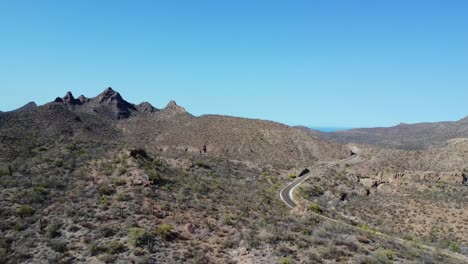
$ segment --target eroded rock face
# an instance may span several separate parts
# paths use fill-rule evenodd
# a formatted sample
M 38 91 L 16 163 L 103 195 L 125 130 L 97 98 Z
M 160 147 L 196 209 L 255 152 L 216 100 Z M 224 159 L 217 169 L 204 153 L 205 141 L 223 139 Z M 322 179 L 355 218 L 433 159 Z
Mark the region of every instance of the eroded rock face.
M 79 103 L 79 101 L 75 99 L 72 93 L 71 92 L 67 92 L 65 96 L 63 98 L 63 102 L 67 104 L 71 104 L 73 105 Z
M 83 104 L 90 101 L 91 100 L 87 98 L 83 95 L 82 95 L 78 97 L 79 102 L 82 104 Z

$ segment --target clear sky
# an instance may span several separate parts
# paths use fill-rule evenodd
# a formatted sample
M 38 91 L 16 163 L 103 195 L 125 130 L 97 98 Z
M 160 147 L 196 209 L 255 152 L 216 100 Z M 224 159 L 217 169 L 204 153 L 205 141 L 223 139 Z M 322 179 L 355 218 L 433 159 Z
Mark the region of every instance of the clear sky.
M 456 120 L 468 115 L 468 1 L 432 0 L 355 1 L 347 0 L 300 1 L 250 0 L 131 1 L 75 0 L 48 1 L 0 0 L 0 111 L 12 110 L 31 100 L 43 105 L 70 90 L 76 95 L 95 96 L 110 85 L 132 103 L 148 101 L 160 109 L 172 98 L 195 115 L 213 113 L 273 120 L 292 125 L 329 126 L 382 126 L 423 121 Z

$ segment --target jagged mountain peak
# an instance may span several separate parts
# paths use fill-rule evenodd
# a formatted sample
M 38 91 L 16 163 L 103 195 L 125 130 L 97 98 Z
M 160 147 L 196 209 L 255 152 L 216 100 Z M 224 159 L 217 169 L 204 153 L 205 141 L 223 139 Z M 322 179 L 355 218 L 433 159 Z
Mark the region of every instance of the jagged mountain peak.
M 186 112 L 185 108 L 184 108 L 180 106 L 173 100 L 172 100 L 166 105 L 165 110 L 170 110 L 175 111 L 179 113 L 186 113 Z
M 76 100 L 73 95 L 72 92 L 68 91 L 64 97 L 63 96 L 63 101 L 64 103 L 73 104 L 79 103 L 80 102 Z
M 100 103 L 104 103 L 121 102 L 125 102 L 121 95 L 110 87 L 108 87 L 97 97 L 99 102 Z
M 110 87 L 108 87 L 98 95 L 89 99 L 83 95 L 81 95 L 76 99 L 71 91 L 67 92 L 64 97 L 58 97 L 52 102 L 72 106 L 69 110 L 78 111 L 91 111 L 98 114 L 103 115 L 116 117 L 119 119 L 126 118 L 139 113 L 149 114 L 147 113 L 155 113 L 161 110 L 152 105 L 148 102 L 143 102 L 137 105 L 124 100 L 120 93 Z M 187 113 L 185 109 L 177 104 L 175 101 L 170 101 L 164 109 L 166 113 L 173 114 L 180 114 Z

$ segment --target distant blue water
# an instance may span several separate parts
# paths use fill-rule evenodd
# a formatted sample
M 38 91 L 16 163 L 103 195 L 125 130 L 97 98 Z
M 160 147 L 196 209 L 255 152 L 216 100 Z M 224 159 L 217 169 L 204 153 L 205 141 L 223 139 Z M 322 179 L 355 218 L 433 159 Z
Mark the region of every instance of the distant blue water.
M 329 132 L 345 130 L 352 129 L 351 127 L 309 127 L 312 129 L 318 130 L 324 132 Z

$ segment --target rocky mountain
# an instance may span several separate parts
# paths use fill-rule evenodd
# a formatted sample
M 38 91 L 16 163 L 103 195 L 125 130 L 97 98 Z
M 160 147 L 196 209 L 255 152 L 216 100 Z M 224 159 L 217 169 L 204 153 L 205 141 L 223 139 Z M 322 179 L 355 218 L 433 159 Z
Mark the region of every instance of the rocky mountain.
M 158 151 L 191 155 L 204 155 L 257 163 L 290 166 L 306 166 L 319 160 L 326 160 L 346 157 L 349 153 L 348 149 L 341 145 L 320 140 L 298 129 L 268 121 L 213 115 L 208 115 L 197 117 L 192 115 L 174 101 L 169 102 L 165 108 L 159 110 L 146 102 L 137 105 L 128 102 L 117 92 L 108 87 L 96 97 L 88 98 L 82 95 L 76 99 L 70 91 L 63 97 L 58 97 L 52 102 L 40 107 L 33 111 L 1 114 L 0 133 L 6 139 L 1 142 L 10 142 L 8 149 L 15 151 L 15 142 L 20 142 L 26 132 L 31 143 L 27 145 L 32 146 L 35 138 L 51 139 L 62 137 L 83 140 L 99 140 L 125 142 L 136 146 Z M 26 145 L 21 143 L 21 148 Z
M 446 122 L 426 123 L 408 124 L 402 123 L 396 126 L 392 127 L 363 128 L 331 132 L 322 132 L 304 127 L 300 127 L 301 130 L 305 131 L 311 135 L 316 136 L 329 141 L 344 143 L 352 143 L 365 144 L 404 149 L 424 149 L 443 146 L 447 145 L 448 140 L 459 138 L 468 138 L 468 117 L 457 121 L 452 122 L 448 121 Z

